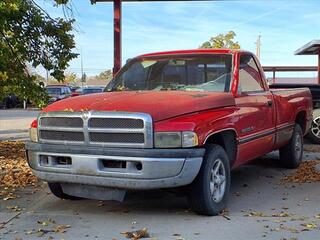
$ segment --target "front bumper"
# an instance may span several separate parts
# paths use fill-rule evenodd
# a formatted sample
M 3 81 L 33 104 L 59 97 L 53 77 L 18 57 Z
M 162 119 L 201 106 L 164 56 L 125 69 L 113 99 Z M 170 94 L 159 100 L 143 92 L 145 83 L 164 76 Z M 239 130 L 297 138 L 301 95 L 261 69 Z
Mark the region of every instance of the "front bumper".
M 146 189 L 169 188 L 182 186 L 190 184 L 196 177 L 200 169 L 205 151 L 204 149 L 139 149 L 109 148 L 86 146 L 76 146 L 27 142 L 26 147 L 28 162 L 34 173 L 37 177 L 45 181 L 51 182 L 72 183 L 114 188 L 129 189 Z

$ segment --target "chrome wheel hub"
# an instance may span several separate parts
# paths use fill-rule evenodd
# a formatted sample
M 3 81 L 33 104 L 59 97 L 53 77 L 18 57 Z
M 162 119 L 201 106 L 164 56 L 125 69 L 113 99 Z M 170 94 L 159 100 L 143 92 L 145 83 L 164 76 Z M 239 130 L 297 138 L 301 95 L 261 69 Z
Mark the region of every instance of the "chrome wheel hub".
M 314 119 L 312 123 L 311 131 L 314 136 L 318 138 L 320 138 L 320 117 L 318 117 Z
M 210 175 L 210 191 L 212 198 L 214 202 L 219 203 L 223 198 L 225 193 L 226 187 L 226 171 L 221 159 L 216 159 L 211 170 Z

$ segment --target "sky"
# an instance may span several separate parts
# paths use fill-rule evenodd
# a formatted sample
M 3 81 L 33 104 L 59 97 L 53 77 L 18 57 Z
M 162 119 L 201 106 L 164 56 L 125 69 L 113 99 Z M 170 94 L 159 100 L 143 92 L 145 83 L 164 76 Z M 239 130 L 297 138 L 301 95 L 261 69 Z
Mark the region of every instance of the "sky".
M 198 48 L 202 43 L 219 34 L 232 30 L 237 34 L 236 39 L 244 50 L 248 50 L 255 53 L 257 37 L 261 34 L 261 62 L 263 66 L 278 65 L 317 65 L 317 56 L 295 56 L 294 51 L 314 39 L 320 39 L 320 0 L 264 0 L 251 0 L 243 1 L 234 1 L 162 2 L 123 3 L 123 29 L 122 44 L 123 64 L 129 58 L 145 53 L 160 51 Z M 76 23 L 74 32 L 76 44 L 75 52 L 82 53 L 84 69 L 88 76 L 94 76 L 107 69 L 111 69 L 113 65 L 113 3 L 98 3 L 92 6 L 89 0 L 72 0 L 73 12 Z M 36 0 L 53 17 L 63 16 L 62 10 L 54 7 L 50 1 L 42 0 Z M 67 72 L 81 73 L 81 62 L 80 57 L 71 62 Z

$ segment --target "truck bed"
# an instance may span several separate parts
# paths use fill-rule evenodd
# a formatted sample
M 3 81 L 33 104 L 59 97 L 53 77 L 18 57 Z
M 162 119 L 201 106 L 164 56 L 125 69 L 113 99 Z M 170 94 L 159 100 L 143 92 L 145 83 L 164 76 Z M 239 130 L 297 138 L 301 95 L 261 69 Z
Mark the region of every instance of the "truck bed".
M 296 109 L 303 108 L 308 108 L 312 97 L 308 88 L 280 88 L 278 89 L 272 89 L 270 90 L 274 97 L 275 111 L 276 111 L 275 116 L 276 117 L 275 122 L 276 127 L 279 128 L 283 127 L 284 125 L 291 124 L 294 119 L 295 119 L 295 115 L 297 111 Z M 311 114 L 304 117 L 307 119 L 307 125 L 310 125 L 312 117 Z M 309 127 L 305 125 L 304 134 L 307 134 Z
M 292 89 L 307 88 L 310 90 L 313 100 L 313 107 L 316 108 L 320 108 L 320 85 L 316 84 L 306 84 L 300 83 L 302 84 L 288 83 L 276 83 L 269 85 L 269 86 L 271 90 L 276 89 Z

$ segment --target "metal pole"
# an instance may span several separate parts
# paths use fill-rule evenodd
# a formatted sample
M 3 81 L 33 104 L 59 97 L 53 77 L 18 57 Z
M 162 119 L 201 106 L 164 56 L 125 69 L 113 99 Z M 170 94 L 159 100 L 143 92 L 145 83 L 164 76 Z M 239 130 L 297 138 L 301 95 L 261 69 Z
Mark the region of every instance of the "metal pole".
M 121 66 L 121 60 L 122 56 L 121 52 L 122 42 L 121 36 L 122 32 L 121 26 L 122 18 L 122 0 L 114 0 L 114 62 L 113 75 L 114 75 L 120 70 Z
M 275 77 L 276 77 L 275 73 L 275 69 L 273 69 L 273 83 L 275 83 Z
M 49 72 L 50 71 L 46 70 L 46 86 L 48 86 L 49 82 Z
M 320 50 L 318 53 L 318 84 L 320 84 Z
M 259 61 L 260 61 L 260 57 L 261 45 L 261 35 L 259 35 L 256 43 L 256 55 Z
M 83 89 L 84 88 L 84 84 L 83 80 L 84 76 L 83 65 L 83 60 L 82 47 L 81 49 L 81 88 Z

